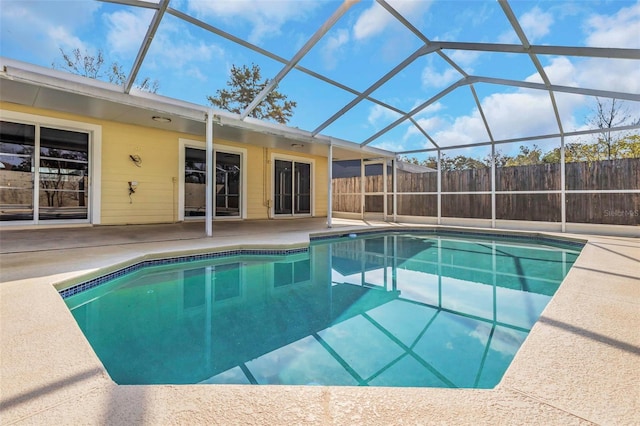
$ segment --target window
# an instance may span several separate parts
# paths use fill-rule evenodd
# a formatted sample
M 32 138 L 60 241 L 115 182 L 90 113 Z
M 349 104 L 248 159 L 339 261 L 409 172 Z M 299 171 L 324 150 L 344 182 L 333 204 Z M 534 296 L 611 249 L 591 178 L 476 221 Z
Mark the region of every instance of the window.
M 30 124 L 24 124 L 0 120 L 0 221 L 31 221 L 35 222 L 53 220 L 89 220 L 89 133 Z

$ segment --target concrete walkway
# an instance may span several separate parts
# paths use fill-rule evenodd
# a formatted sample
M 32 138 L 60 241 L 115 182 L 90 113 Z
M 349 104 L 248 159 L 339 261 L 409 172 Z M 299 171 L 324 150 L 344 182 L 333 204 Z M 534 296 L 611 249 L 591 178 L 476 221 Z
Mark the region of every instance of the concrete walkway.
M 632 238 L 572 235 L 589 241 L 573 268 L 529 335 L 500 384 L 493 390 L 411 388 L 182 385 L 178 386 L 121 386 L 112 382 L 52 284 L 81 277 L 144 255 L 220 248 L 225 246 L 307 244 L 310 233 L 327 231 L 324 219 L 242 222 L 214 222 L 214 238 L 204 238 L 204 223 L 35 230 L 1 230 L 0 240 L 0 424 L 271 424 L 474 424 L 531 424 L 558 425 L 581 424 L 640 424 L 640 241 Z M 404 225 L 334 220 L 334 230 L 343 233 L 362 228 Z

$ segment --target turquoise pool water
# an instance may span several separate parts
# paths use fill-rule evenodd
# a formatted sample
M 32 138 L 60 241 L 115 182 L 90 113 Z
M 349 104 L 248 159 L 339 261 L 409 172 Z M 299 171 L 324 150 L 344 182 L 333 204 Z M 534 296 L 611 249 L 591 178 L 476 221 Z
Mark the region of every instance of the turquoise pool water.
M 146 267 L 64 299 L 85 335 L 116 384 L 174 384 L 217 383 L 492 388 L 498 383 L 529 332 L 579 254 L 580 247 L 485 238 L 392 233 L 312 242 L 307 252 L 276 256 L 235 256 L 178 264 Z

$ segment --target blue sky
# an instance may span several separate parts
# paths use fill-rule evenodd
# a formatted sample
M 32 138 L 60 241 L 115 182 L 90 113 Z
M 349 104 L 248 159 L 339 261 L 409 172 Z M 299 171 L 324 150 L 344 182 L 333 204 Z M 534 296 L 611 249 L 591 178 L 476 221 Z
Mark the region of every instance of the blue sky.
M 129 72 L 153 14 L 152 9 L 83 0 L 0 0 L 0 55 L 47 67 L 60 62 L 60 47 L 69 53 L 74 47 L 93 54 L 101 48 L 108 62 L 117 61 Z M 159 81 L 159 94 L 205 105 L 206 97 L 225 85 L 231 65 L 259 64 L 264 77 L 274 77 L 284 65 L 166 13 L 139 74 Z M 363 0 L 351 7 L 298 65 L 362 92 L 423 45 L 421 40 L 375 2 Z M 169 7 L 187 14 L 289 60 L 340 5 L 337 1 L 292 0 L 233 1 L 171 0 Z M 513 1 L 509 3 L 531 44 L 547 45 L 640 48 L 640 1 Z M 498 1 L 466 1 L 387 1 L 406 18 L 431 41 L 519 43 Z M 559 132 L 547 92 L 487 84 L 474 85 L 495 140 Z M 549 56 L 538 56 L 553 84 L 636 93 L 640 93 L 640 68 L 638 61 Z M 469 87 L 465 86 L 455 90 L 414 117 L 438 144 L 444 147 L 490 140 Z M 371 96 L 407 112 L 461 78 L 460 74 L 436 53 L 417 58 Z M 289 125 L 312 131 L 356 96 L 294 69 L 283 80 L 279 89 L 299 104 Z M 451 59 L 470 75 L 542 82 L 528 55 L 463 51 L 443 51 Z M 357 143 L 368 139 L 400 116 L 395 112 L 365 100 L 320 132 Z M 397 151 L 431 148 L 430 142 L 408 122 L 374 140 L 370 145 Z M 560 94 L 556 97 L 565 131 L 582 129 L 595 101 L 587 96 Z M 640 115 L 639 103 L 627 102 L 631 114 Z

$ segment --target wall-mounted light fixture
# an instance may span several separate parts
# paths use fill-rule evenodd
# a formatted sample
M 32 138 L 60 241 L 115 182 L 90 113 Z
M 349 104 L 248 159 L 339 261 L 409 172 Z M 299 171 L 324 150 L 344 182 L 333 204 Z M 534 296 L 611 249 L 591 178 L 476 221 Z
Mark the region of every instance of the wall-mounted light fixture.
M 138 155 L 130 154 L 132 155 L 129 155 L 130 160 L 138 167 L 141 167 L 142 163 L 142 160 L 140 156 Z
M 292 143 L 291 146 L 293 148 L 300 148 L 304 147 L 304 145 L 299 143 Z
M 169 123 L 172 121 L 171 118 L 162 116 L 153 116 L 152 119 L 153 120 L 157 122 L 164 123 Z

